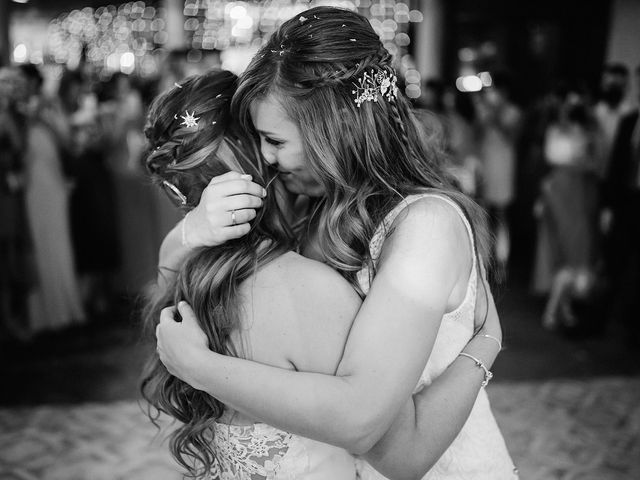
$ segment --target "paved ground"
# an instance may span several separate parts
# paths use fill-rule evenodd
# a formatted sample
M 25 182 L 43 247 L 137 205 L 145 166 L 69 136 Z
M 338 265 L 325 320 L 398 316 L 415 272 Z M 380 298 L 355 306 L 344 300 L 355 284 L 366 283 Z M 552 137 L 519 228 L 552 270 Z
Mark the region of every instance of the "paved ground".
M 95 320 L 88 326 L 41 336 L 26 346 L 0 340 L 0 479 L 93 480 L 172 480 L 180 477 L 166 447 L 154 438 L 155 432 L 137 405 L 137 380 L 148 346 L 139 336 L 139 327 L 126 308 L 121 308 L 111 316 Z M 494 367 L 496 378 L 489 390 L 496 414 L 523 479 L 561 480 L 640 480 L 640 364 L 635 350 L 626 345 L 624 332 L 616 324 L 610 325 L 605 335 L 590 339 L 568 339 L 539 328 L 541 302 L 527 294 L 526 288 L 516 284 L 502 291 L 499 308 L 505 329 L 507 347 Z
M 495 413 L 515 462 L 519 466 L 522 480 L 632 480 L 640 477 L 640 378 L 611 378 L 582 381 L 563 380 L 491 384 L 489 391 Z M 177 465 L 170 459 L 166 445 L 157 438 L 156 432 L 135 401 L 122 401 L 111 403 L 0 409 L 0 480 L 177 480 L 181 478 Z

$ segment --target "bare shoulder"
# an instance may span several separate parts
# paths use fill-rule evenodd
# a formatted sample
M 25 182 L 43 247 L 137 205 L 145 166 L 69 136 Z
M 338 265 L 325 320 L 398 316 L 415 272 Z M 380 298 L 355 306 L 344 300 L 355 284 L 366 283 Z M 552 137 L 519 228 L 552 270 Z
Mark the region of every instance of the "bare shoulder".
M 352 322 L 361 302 L 359 296 L 345 279 L 330 267 L 292 252 L 288 252 L 263 267 L 241 287 L 245 306 L 250 308 L 247 314 L 251 324 L 253 344 L 260 343 L 263 348 L 281 351 L 298 370 L 334 373 L 340 358 Z
M 393 247 L 394 243 L 400 247 L 412 245 L 422 245 L 424 249 L 431 250 L 438 246 L 457 253 L 455 255 L 470 258 L 470 241 L 468 232 L 461 215 L 455 207 L 439 196 L 427 196 L 412 203 L 400 212 L 392 224 L 389 246 Z
M 445 311 L 449 311 L 463 299 L 466 291 L 473 260 L 473 253 L 468 232 L 461 215 L 455 207 L 442 198 L 435 196 L 428 196 L 414 202 L 401 211 L 391 226 L 389 234 L 384 242 L 379 262 L 378 277 L 382 275 L 397 279 L 395 283 L 408 294 L 436 304 L 443 304 Z

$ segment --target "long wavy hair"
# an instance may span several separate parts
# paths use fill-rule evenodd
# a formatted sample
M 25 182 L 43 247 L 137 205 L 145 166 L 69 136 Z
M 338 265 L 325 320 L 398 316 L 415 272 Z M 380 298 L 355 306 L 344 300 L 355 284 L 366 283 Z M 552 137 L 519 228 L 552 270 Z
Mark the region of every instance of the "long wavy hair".
M 155 99 L 149 111 L 145 133 L 150 145 L 144 163 L 154 182 L 170 181 L 187 196 L 187 210 L 195 206 L 212 177 L 234 170 L 251 174 L 256 182 L 267 185 L 268 174 L 255 143 L 242 134 L 230 114 L 230 101 L 237 84 L 237 76 L 225 71 L 212 71 L 202 75 L 191 77 Z M 238 291 L 241 283 L 255 273 L 256 269 L 292 248 L 294 242 L 292 233 L 275 201 L 276 195 L 270 193 L 247 235 L 217 247 L 205 247 L 194 250 L 183 262 L 166 288 L 160 287 L 146 302 L 143 314 L 147 335 L 155 341 L 155 331 L 162 308 L 185 300 L 192 306 L 200 326 L 207 335 L 210 349 L 218 353 L 237 356 L 242 354 L 230 342 L 230 336 L 239 326 Z M 213 444 L 215 421 L 223 414 L 224 405 L 209 394 L 195 389 L 169 373 L 154 350 L 144 370 L 140 386 L 142 394 L 149 404 L 148 416 L 156 424 L 161 411 L 180 421 L 180 426 L 170 434 L 170 451 L 193 478 L 209 471 L 215 462 L 216 454 Z M 189 113 L 197 119 L 197 127 L 184 125 L 181 118 Z
M 365 17 L 351 11 L 329 7 L 317 7 L 306 11 L 284 23 L 255 56 L 241 78 L 232 106 L 247 131 L 255 131 L 250 116 L 251 106 L 271 95 L 278 99 L 288 116 L 298 125 L 309 165 L 324 185 L 326 196 L 316 215 L 320 241 L 328 263 L 340 272 L 361 293 L 355 274 L 367 262 L 375 273 L 369 253 L 368 245 L 376 227 L 390 210 L 405 196 L 430 190 L 444 194 L 461 206 L 472 226 L 477 246 L 475 254 L 487 266 L 490 259 L 490 240 L 484 212 L 476 203 L 453 187 L 442 168 L 444 153 L 439 149 L 440 143 L 432 140 L 414 114 L 408 100 L 399 92 L 396 99 L 382 98 L 356 105 L 354 91 L 364 72 L 393 74 L 392 58 Z

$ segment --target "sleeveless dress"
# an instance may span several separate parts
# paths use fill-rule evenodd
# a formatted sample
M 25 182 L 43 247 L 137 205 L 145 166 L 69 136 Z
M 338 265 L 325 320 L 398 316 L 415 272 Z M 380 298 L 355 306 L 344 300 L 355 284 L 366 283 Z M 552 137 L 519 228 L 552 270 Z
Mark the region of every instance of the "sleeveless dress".
M 427 480 L 453 479 L 458 480 L 518 480 L 517 470 L 513 464 L 498 426 L 492 413 L 486 391 L 481 389 L 470 414 L 460 433 L 434 466 L 423 478 Z M 475 254 L 473 262 L 466 294 L 462 303 L 454 310 L 444 315 L 430 357 L 414 391 L 416 393 L 434 381 L 456 358 L 473 335 L 477 283 Z M 461 217 L 468 231 L 471 241 L 472 253 L 475 249 L 471 226 L 459 206 L 447 197 L 431 193 L 408 196 L 390 212 L 376 230 L 369 246 L 374 265 L 380 256 L 386 233 L 399 213 L 410 204 L 425 197 L 437 198 L 451 206 Z M 356 459 L 358 478 L 364 480 L 382 480 L 386 478 L 362 459 Z M 358 282 L 364 293 L 368 293 L 374 275 L 368 266 L 358 272 Z
M 355 480 L 356 474 L 354 457 L 344 449 L 279 430 L 265 423 L 254 423 L 247 425 L 234 425 L 216 422 L 214 442 L 218 461 L 207 478 L 211 480 L 335 480 Z

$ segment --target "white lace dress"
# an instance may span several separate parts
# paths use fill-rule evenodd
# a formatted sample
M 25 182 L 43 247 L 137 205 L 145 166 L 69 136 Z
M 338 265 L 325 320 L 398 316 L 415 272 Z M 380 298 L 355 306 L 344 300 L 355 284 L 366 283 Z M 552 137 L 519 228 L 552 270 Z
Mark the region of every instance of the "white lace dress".
M 354 457 L 343 449 L 283 431 L 263 423 L 256 423 L 248 425 L 232 425 L 217 422 L 214 442 L 218 461 L 207 479 L 214 480 L 292 480 L 296 479 L 309 480 L 354 480 L 356 476 Z
M 482 388 L 468 419 L 457 437 L 435 465 L 423 478 L 430 480 L 513 480 L 518 478 L 517 471 L 513 464 L 498 426 L 492 413 L 486 391 Z M 444 315 L 432 352 L 414 393 L 433 382 L 456 358 L 473 335 L 477 280 L 475 254 L 467 290 L 464 300 L 455 310 Z M 447 197 L 430 193 L 425 193 L 408 197 L 387 215 L 376 231 L 370 243 L 370 250 L 373 261 L 376 262 L 381 252 L 386 233 L 398 214 L 411 203 L 427 196 L 440 199 L 450 205 L 462 218 L 470 236 L 472 249 L 474 247 L 471 226 L 458 205 Z M 357 459 L 358 477 L 363 480 L 382 480 L 386 478 L 363 460 Z M 369 268 L 365 268 L 358 273 L 358 281 L 365 294 L 369 292 L 372 276 Z

